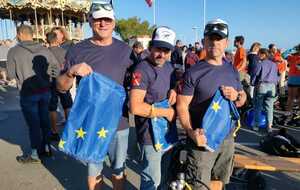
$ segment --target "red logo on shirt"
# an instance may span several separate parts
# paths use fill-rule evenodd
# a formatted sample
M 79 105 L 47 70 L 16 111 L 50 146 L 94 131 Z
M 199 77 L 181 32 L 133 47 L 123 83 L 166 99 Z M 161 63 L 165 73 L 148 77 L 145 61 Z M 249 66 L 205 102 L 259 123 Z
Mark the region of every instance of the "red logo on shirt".
M 131 85 L 132 84 L 134 86 L 139 86 L 140 84 L 140 82 L 142 78 L 142 74 L 138 72 L 134 72 L 132 75 Z

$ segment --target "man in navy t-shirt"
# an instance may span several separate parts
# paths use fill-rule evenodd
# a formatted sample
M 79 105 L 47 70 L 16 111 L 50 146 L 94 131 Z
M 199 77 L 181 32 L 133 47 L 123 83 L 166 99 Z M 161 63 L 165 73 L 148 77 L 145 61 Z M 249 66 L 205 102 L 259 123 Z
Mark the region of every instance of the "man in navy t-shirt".
M 163 171 L 161 175 L 161 165 L 163 152 L 156 152 L 154 148 L 153 135 L 150 131 L 151 131 L 149 123 L 151 118 L 158 117 L 164 117 L 169 121 L 173 121 L 175 114 L 173 107 L 167 108 L 154 108 L 153 104 L 169 98 L 169 104 L 173 105 L 176 100 L 176 92 L 171 88 L 176 86 L 172 84 L 176 82 L 173 77 L 174 72 L 174 68 L 168 60 L 175 43 L 175 33 L 170 29 L 166 27 L 158 27 L 153 33 L 152 40 L 150 44 L 150 56 L 147 58 L 138 65 L 132 75 L 130 98 L 130 110 L 135 116 L 135 122 L 138 142 L 141 146 L 142 159 L 141 163 L 142 167 L 140 188 L 142 190 L 152 190 L 157 189 L 161 181 L 161 176 L 165 176 Z M 166 184 L 162 182 L 161 185 Z
M 235 102 L 238 107 L 243 105 L 246 100 L 246 95 L 241 86 L 238 73 L 229 62 L 223 59 L 224 52 L 228 45 L 228 26 L 226 22 L 220 19 L 216 19 L 207 23 L 204 32 L 204 48 L 207 53 L 206 59 L 199 64 L 197 64 L 186 72 L 179 88 L 179 94 L 177 97 L 177 111 L 183 128 L 186 129 L 188 137 L 187 143 L 189 147 L 187 157 L 187 165 L 186 175 L 187 181 L 192 187 L 192 189 L 208 189 L 201 184 L 201 181 L 213 190 L 221 190 L 224 184 L 228 183 L 232 170 L 234 147 L 234 140 L 231 133 L 215 152 L 210 152 L 204 148 L 206 142 L 206 138 L 202 128 L 200 129 L 203 117 L 214 96 L 215 92 L 220 89 L 224 97 L 229 100 Z
M 57 86 L 59 90 L 66 90 L 71 88 L 75 76 L 83 77 L 93 72 L 99 73 L 115 81 L 121 85 L 124 84 L 126 73 L 132 62 L 130 59 L 131 49 L 124 43 L 112 37 L 112 33 L 115 26 L 115 21 L 114 12 L 111 4 L 93 3 L 89 13 L 89 23 L 93 31 L 93 37 L 77 44 L 69 50 L 66 56 L 65 74 L 61 75 L 58 79 Z M 119 190 L 124 189 L 124 175 L 125 163 L 127 155 L 128 140 L 129 128 L 126 109 L 123 109 L 124 111 L 123 115 L 120 120 L 118 130 L 109 148 L 109 157 L 111 162 L 111 166 L 113 170 L 112 181 L 114 188 Z M 103 164 L 98 164 L 88 163 L 88 182 L 89 190 L 93 190 L 100 189 L 101 181 L 102 181 L 101 172 L 103 168 Z

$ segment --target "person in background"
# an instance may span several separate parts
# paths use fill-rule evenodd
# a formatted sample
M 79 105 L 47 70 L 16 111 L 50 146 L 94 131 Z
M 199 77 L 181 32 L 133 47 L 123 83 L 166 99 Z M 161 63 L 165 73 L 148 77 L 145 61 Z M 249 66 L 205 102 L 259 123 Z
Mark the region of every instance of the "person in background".
M 192 66 L 196 64 L 199 60 L 198 55 L 197 57 L 195 49 L 193 46 L 191 49 L 187 54 L 185 60 L 185 69 L 188 69 Z
M 242 36 L 236 36 L 234 42 L 234 46 L 237 48 L 236 51 L 234 58 L 233 64 L 235 68 L 236 68 L 240 75 L 240 80 L 242 81 L 246 81 L 246 83 L 249 83 L 249 80 L 247 76 L 247 56 L 246 51 L 243 46 L 244 44 L 244 37 Z
M 183 66 L 183 72 L 186 68 L 185 67 L 185 60 L 188 53 L 189 52 L 187 47 L 188 46 L 184 45 L 182 47 L 182 52 Z
M 59 63 L 50 51 L 45 47 L 40 44 L 33 41 L 33 29 L 27 25 L 20 25 L 17 29 L 17 38 L 19 42 L 18 44 L 9 50 L 7 60 L 8 78 L 17 80 L 17 86 L 20 91 L 20 104 L 23 115 L 28 126 L 31 151 L 29 155 L 18 156 L 17 161 L 22 164 L 33 163 L 40 163 L 40 156 L 51 156 L 50 141 L 50 126 L 49 113 L 48 109 L 50 96 L 50 82 L 51 78 L 55 78 L 59 73 Z
M 73 103 L 71 95 L 69 90 L 64 93 L 60 93 L 56 88 L 56 79 L 52 79 L 54 80 L 51 83 L 51 96 L 49 104 L 50 119 L 51 125 L 52 134 L 51 135 L 51 140 L 58 141 L 59 141 L 60 137 L 59 136 L 59 130 L 57 124 L 57 112 L 58 102 L 59 98 L 64 111 L 64 115 L 65 119 L 67 119 L 69 111 L 72 106 Z M 50 51 L 52 53 L 59 63 L 61 67 L 60 67 L 62 70 L 65 60 L 66 50 L 62 48 L 59 46 L 59 42 L 57 38 L 57 34 L 53 32 L 50 32 L 46 34 L 46 39 L 49 46 L 48 48 Z
M 259 62 L 259 59 L 258 52 L 261 47 L 261 44 L 258 42 L 254 42 L 251 46 L 249 52 L 247 56 L 248 64 L 248 73 L 250 77 L 250 81 L 252 81 L 252 79 L 255 75 L 255 70 L 256 66 Z M 253 87 L 250 83 L 250 89 L 249 91 L 251 99 L 253 99 L 254 95 L 254 85 Z
M 181 40 L 177 40 L 176 43 L 176 45 L 174 50 L 171 55 L 171 63 L 173 64 L 175 68 L 182 69 L 183 67 L 183 60 L 184 62 L 182 55 L 182 47 L 183 45 Z
M 234 56 L 232 52 L 233 51 L 231 51 L 227 50 L 229 51 L 225 51 L 225 57 L 227 61 L 232 63 L 233 61 Z
M 255 124 L 252 130 L 258 131 L 259 119 L 262 111 L 266 111 L 267 115 L 267 130 L 269 133 L 272 132 L 273 120 L 273 111 L 274 103 L 276 95 L 276 86 L 278 82 L 278 71 L 277 66 L 273 62 L 269 60 L 269 53 L 267 49 L 261 48 L 258 53 L 258 55 L 260 60 L 258 64 L 256 64 L 251 82 L 252 85 L 255 86 L 254 95 L 255 102 L 254 107 L 254 112 Z
M 198 55 L 199 60 L 204 60 L 206 56 L 206 50 L 203 48 L 201 46 L 199 42 L 196 42 L 195 44 L 196 52 L 197 57 Z M 203 41 L 200 42 L 203 44 Z
M 270 55 L 270 60 L 272 60 L 276 64 L 278 68 L 278 72 L 280 76 L 279 85 L 279 93 L 280 97 L 286 96 L 285 95 L 285 79 L 287 67 L 287 61 L 282 58 L 280 50 L 277 48 L 275 44 L 271 44 L 268 46 Z
M 296 53 L 292 54 L 287 57 L 287 61 L 289 66 L 288 79 L 288 92 L 287 111 L 287 118 L 286 123 L 290 123 L 288 122 L 291 121 L 293 116 L 293 109 L 294 101 L 297 97 L 298 99 L 298 104 L 300 108 L 300 44 L 294 49 L 296 49 Z
M 51 33 L 52 32 L 56 33 L 58 42 L 60 47 L 61 47 L 67 51 L 74 45 L 72 41 L 73 40 L 70 40 L 69 36 L 66 30 L 64 29 L 66 28 L 60 27 L 55 27 L 51 29 Z
M 133 62 L 133 63 L 135 66 L 139 64 L 137 63 L 139 63 L 146 57 L 143 57 L 143 54 L 144 48 L 141 42 L 137 41 L 133 44 L 132 49 L 133 47 L 132 54 L 131 52 L 130 58 Z

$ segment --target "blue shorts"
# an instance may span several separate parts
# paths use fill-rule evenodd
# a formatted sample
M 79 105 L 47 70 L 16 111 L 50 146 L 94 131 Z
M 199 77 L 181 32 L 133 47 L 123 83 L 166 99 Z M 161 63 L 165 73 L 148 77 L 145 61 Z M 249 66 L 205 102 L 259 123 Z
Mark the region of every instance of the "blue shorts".
M 288 86 L 293 87 L 300 87 L 300 76 L 289 76 L 288 79 Z
M 125 168 L 125 161 L 126 163 L 128 144 L 129 128 L 121 130 L 117 132 L 111 143 L 109 147 L 108 154 L 111 165 L 113 175 L 122 176 Z M 88 163 L 88 176 L 99 176 L 101 173 L 103 169 L 103 162 L 99 163 L 101 164 Z

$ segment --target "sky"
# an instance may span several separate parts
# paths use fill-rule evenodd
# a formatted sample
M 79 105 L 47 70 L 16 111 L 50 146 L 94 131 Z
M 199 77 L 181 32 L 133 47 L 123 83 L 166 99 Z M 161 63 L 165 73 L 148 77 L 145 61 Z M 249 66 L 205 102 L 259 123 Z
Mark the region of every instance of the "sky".
M 245 47 L 249 48 L 254 41 L 260 42 L 265 48 L 269 43 L 274 43 L 281 48 L 290 48 L 300 43 L 300 0 L 206 0 L 205 13 L 205 21 L 217 18 L 220 18 L 228 22 L 231 42 L 229 48 L 232 49 L 234 36 L 242 34 L 245 38 Z M 177 39 L 181 39 L 185 44 L 194 43 L 196 36 L 196 31 L 198 40 L 203 37 L 204 13 L 203 0 L 155 0 L 156 14 L 156 25 L 162 25 L 170 27 L 177 33 Z M 153 7 L 150 9 L 144 0 L 114 0 L 114 5 L 117 19 L 134 17 L 135 16 L 139 17 L 142 21 L 146 20 L 153 24 Z M 86 36 L 90 36 L 90 31 L 85 26 L 86 32 Z M 6 32 L 1 21 L 1 28 L 0 32 Z M 198 29 L 191 29 L 195 27 Z
M 233 40 L 235 35 L 243 35 L 245 38 L 245 47 L 250 48 L 251 44 L 256 41 L 262 43 L 265 47 L 274 42 L 278 47 L 285 48 L 290 48 L 300 43 L 300 0 L 206 0 L 206 16 L 205 18 L 206 22 L 211 19 L 220 18 L 228 22 L 231 42 L 231 48 L 233 48 Z M 172 28 L 177 33 L 177 38 L 182 40 L 186 43 L 194 43 L 195 39 L 195 30 L 191 29 L 194 27 L 200 27 L 197 31 L 199 40 L 203 37 L 204 16 L 203 12 L 203 0 L 155 0 L 156 12 L 156 24 L 168 26 Z M 142 20 L 146 20 L 153 24 L 153 9 L 148 7 L 144 0 L 114 0 L 114 4 L 117 18 L 127 18 L 137 16 Z

